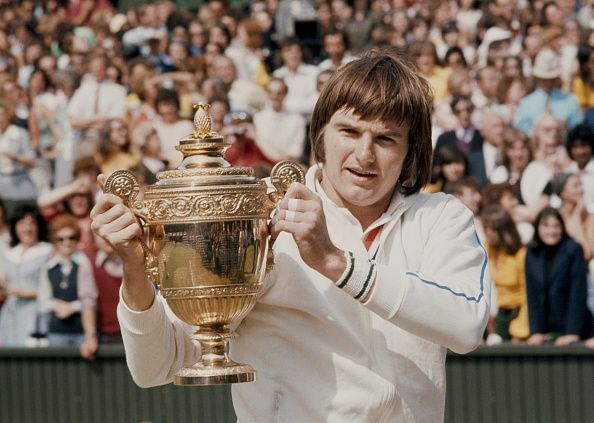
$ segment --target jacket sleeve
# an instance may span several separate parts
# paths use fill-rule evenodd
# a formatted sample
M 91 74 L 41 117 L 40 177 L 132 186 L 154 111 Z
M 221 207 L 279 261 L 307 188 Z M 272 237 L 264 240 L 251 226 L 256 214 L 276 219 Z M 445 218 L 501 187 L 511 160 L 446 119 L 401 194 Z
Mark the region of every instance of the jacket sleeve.
M 587 283 L 587 267 L 584 259 L 582 247 L 575 242 L 571 256 L 568 275 L 569 279 L 568 283 L 569 285 L 568 308 L 565 330 L 566 334 L 574 334 L 581 335 L 583 331 L 586 313 Z
M 194 365 L 200 358 L 200 351 L 198 346 L 194 344 L 188 335 L 191 331 L 191 327 L 185 324 L 167 312 L 165 303 L 161 296 L 156 294 L 153 303 L 149 309 L 139 312 L 131 310 L 125 303 L 120 288 L 120 300 L 117 311 L 119 321 L 126 354 L 126 361 L 133 379 L 139 387 L 146 388 L 166 384 L 172 382 L 175 374 L 181 367 Z
M 417 269 L 404 269 L 387 266 L 378 265 L 375 285 L 365 305 L 377 314 L 410 332 L 418 336 L 444 346 L 458 353 L 466 353 L 477 347 L 481 340 L 489 316 L 490 287 L 487 254 L 480 242 L 475 230 L 472 214 L 463 204 L 451 198 L 444 204 L 440 203 L 441 210 L 434 210 L 430 212 L 439 214 L 432 226 L 424 229 L 423 250 Z
M 530 323 L 530 332 L 531 334 L 547 332 L 546 325 L 544 301 L 545 294 L 542 291 L 542 285 L 539 280 L 539 275 L 543 275 L 543 271 L 539 271 L 538 268 L 540 262 L 537 258 L 534 250 L 529 250 L 526 255 L 525 269 L 526 283 L 526 289 L 529 321 Z

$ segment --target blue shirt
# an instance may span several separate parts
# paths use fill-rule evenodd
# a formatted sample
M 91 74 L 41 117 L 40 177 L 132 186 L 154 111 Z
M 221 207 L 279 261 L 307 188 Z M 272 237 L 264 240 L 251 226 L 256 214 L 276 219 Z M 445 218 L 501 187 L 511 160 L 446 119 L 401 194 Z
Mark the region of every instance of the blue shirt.
M 553 89 L 549 95 L 542 88 L 537 88 L 535 91 L 523 98 L 519 104 L 517 112 L 513 122 L 514 127 L 520 129 L 529 135 L 532 135 L 534 125 L 544 112 L 547 105 L 550 109 L 552 114 L 557 118 L 564 121 L 570 129 L 576 126 L 582 122 L 582 116 L 577 98 L 572 94 L 565 93 L 557 89 Z

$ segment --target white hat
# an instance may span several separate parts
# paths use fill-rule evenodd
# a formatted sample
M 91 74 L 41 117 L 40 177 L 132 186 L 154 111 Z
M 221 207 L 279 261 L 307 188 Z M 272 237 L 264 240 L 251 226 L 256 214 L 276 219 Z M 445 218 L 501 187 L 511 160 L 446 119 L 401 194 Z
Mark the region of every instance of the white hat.
M 498 41 L 508 40 L 512 41 L 513 35 L 510 31 L 497 27 L 490 27 L 486 32 L 484 36 L 481 44 L 478 48 L 477 52 L 478 56 L 478 67 L 485 67 L 487 64 L 487 59 L 489 48 L 491 44 Z
M 561 77 L 561 63 L 559 55 L 550 49 L 544 49 L 538 53 L 535 59 L 532 75 L 535 77 L 543 79 L 555 79 Z

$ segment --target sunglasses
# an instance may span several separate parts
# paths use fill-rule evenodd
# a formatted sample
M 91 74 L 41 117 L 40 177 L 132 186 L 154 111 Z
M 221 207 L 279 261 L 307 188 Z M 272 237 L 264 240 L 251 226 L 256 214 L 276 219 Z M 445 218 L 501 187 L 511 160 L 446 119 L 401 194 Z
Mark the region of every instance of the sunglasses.
M 69 241 L 78 241 L 79 239 L 79 237 L 75 235 L 70 235 L 72 236 L 61 237 L 57 237 L 57 242 L 63 242 L 68 240 Z

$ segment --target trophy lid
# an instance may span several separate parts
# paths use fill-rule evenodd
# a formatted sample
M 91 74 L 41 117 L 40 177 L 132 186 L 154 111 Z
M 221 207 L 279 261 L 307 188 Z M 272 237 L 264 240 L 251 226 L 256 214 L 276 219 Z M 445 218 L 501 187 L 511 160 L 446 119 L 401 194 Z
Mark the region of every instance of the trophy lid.
M 154 185 L 164 189 L 169 183 L 177 186 L 181 184 L 202 185 L 209 185 L 254 183 L 258 181 L 254 176 L 254 170 L 250 167 L 234 167 L 223 157 L 223 152 L 230 144 L 224 140 L 223 136 L 212 130 L 212 123 L 211 118 L 207 111 L 210 107 L 210 104 L 200 103 L 193 106 L 196 110 L 193 121 L 195 130 L 180 140 L 175 148 L 183 154 L 183 160 L 175 170 L 162 171 L 157 174 L 158 182 Z
M 267 195 L 267 184 L 255 176 L 252 167 L 233 167 L 223 156 L 223 152 L 228 145 L 220 134 L 212 130 L 212 123 L 208 111 L 209 105 L 201 103 L 195 106 L 196 110 L 194 121 L 195 130 L 182 139 L 176 149 L 184 155 L 182 162 L 175 170 L 169 170 L 157 173 L 157 183 L 147 187 L 142 200 L 138 198 L 140 187 L 133 174 L 129 171 L 119 170 L 111 174 L 106 180 L 104 190 L 124 198 L 138 216 L 148 225 L 189 223 L 266 218 L 292 182 L 304 182 L 304 175 L 299 165 L 290 161 L 279 162 L 273 168 L 271 174 L 271 183 L 277 190 Z

